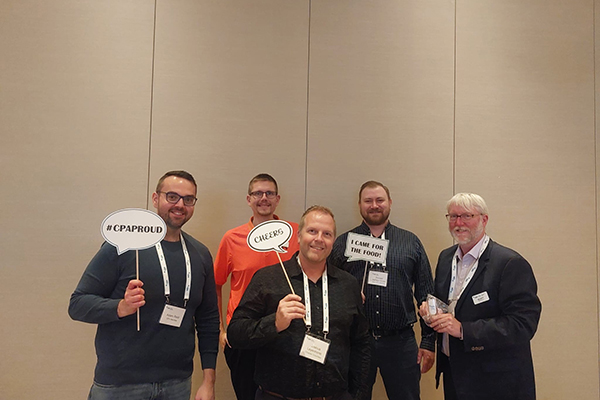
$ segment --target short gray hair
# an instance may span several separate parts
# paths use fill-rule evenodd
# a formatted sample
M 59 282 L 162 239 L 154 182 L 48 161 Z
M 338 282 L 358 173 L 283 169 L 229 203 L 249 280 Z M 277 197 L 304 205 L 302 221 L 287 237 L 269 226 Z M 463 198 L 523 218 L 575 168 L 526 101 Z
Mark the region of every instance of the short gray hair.
M 488 215 L 488 209 L 484 199 L 480 196 L 476 194 L 472 193 L 457 193 L 447 202 L 446 206 L 448 213 L 452 206 L 458 206 L 468 210 L 475 208 L 479 213 L 484 215 Z

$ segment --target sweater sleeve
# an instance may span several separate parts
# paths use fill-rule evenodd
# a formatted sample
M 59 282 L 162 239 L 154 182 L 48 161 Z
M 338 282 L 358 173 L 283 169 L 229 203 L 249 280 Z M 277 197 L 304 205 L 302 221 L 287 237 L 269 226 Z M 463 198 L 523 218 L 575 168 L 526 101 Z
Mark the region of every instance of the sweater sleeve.
M 208 250 L 201 244 L 201 252 L 203 273 L 205 274 L 202 301 L 195 313 L 195 321 L 198 340 L 198 347 L 202 369 L 215 369 L 219 343 L 219 328 L 220 322 L 212 258 Z
M 68 311 L 71 318 L 83 322 L 99 324 L 113 322 L 119 320 L 117 313 L 117 307 L 122 297 L 119 293 L 124 292 L 123 283 L 120 277 L 121 263 L 128 262 L 131 255 L 126 253 L 119 258 L 114 247 L 105 242 L 101 248 L 88 265 L 71 297 Z M 136 277 L 126 277 L 133 279 Z

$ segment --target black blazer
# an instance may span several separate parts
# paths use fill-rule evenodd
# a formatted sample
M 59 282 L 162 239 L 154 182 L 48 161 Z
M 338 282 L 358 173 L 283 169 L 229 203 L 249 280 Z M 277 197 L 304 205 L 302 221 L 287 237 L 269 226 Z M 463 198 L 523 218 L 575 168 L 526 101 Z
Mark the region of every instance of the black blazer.
M 459 400 L 486 399 L 526 400 L 535 399 L 535 384 L 530 342 L 536 331 L 541 312 L 541 303 L 537 295 L 537 284 L 530 264 L 516 252 L 490 240 L 488 246 L 480 258 L 477 270 L 456 304 L 455 317 L 463 326 L 463 340 L 450 336 L 450 358 L 446 357 L 441 351 L 442 335 L 438 335 L 438 356 L 436 380 L 439 385 L 439 375 L 450 367 Z M 457 249 L 456 245 L 441 252 L 436 269 L 435 284 L 435 296 L 447 303 L 451 277 L 452 259 Z M 486 295 L 490 299 L 476 304 L 473 296 L 480 294 L 479 300 Z

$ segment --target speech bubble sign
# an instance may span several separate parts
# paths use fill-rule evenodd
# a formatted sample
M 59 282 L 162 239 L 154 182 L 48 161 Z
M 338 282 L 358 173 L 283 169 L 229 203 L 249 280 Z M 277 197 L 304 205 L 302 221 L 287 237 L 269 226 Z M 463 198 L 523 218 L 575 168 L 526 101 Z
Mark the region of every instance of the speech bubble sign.
M 271 221 L 266 221 L 254 227 L 247 236 L 247 243 L 250 248 L 258 252 L 262 252 L 275 251 L 279 253 L 287 253 L 287 250 L 282 247 L 289 247 L 289 241 L 292 235 L 292 226 L 285 221 L 277 220 L 269 220 Z
M 350 232 L 348 234 L 345 253 L 344 256 L 349 257 L 347 261 L 363 260 L 383 264 L 385 264 L 386 260 L 389 242 L 387 239 L 382 239 Z
M 166 234 L 166 225 L 162 218 L 155 213 L 149 210 L 136 208 L 129 208 L 116 211 L 108 215 L 103 221 L 101 225 L 101 232 L 104 239 L 109 243 L 115 246 L 119 255 L 129 250 L 140 250 L 149 248 L 153 246 L 164 238 Z

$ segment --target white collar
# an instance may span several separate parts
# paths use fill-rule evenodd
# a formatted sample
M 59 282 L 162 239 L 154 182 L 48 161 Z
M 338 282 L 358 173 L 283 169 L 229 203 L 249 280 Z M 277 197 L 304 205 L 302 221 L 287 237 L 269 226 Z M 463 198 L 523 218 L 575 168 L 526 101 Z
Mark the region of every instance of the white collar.
M 480 251 L 482 246 L 484 242 L 488 236 L 489 235 L 485 234 L 482 237 L 474 247 L 465 255 L 462 254 L 462 250 L 459 244 L 458 252 L 458 256 L 461 261 L 465 256 L 469 256 L 473 258 L 474 259 L 478 259 L 480 255 Z

